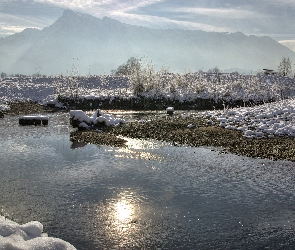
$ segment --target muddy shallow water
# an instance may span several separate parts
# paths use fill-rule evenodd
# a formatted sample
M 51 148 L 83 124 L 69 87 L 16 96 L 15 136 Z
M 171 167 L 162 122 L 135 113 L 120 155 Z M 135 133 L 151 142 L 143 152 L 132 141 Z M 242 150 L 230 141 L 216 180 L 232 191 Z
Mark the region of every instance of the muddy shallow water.
M 211 148 L 174 147 L 168 143 L 142 140 L 128 139 L 128 147 L 124 148 L 78 144 L 73 144 L 69 140 L 70 127 L 67 113 L 49 114 L 49 125 L 45 127 L 31 126 L 23 127 L 18 125 L 18 118 L 14 116 L 6 116 L 0 120 L 0 194 L 0 205 L 3 212 L 20 224 L 36 219 L 42 223 L 49 236 L 59 237 L 71 243 L 78 249 L 239 249 L 295 249 L 295 243 L 295 163 L 286 161 L 273 161 L 243 157 L 229 154 L 220 154 L 219 149 Z M 128 119 L 137 119 L 136 114 L 129 114 Z

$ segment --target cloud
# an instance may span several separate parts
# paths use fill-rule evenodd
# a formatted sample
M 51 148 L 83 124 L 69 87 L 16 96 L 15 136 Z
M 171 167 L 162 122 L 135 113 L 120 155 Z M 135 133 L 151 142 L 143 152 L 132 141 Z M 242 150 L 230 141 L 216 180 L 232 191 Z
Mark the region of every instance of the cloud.
M 100 18 L 105 16 L 114 17 L 121 13 L 121 17 L 122 16 L 136 12 L 138 9 L 158 3 L 168 1 L 166 0 L 30 0 L 36 3 L 49 5 L 65 9 L 69 9 L 80 12 L 93 15 Z M 27 0 L 22 0 L 25 1 Z
M 226 27 L 220 27 L 203 23 L 190 21 L 185 21 L 172 19 L 165 17 L 154 16 L 148 15 L 143 15 L 133 14 L 118 12 L 113 12 L 113 17 L 123 22 L 127 22 L 131 24 L 140 25 L 150 27 L 165 28 L 163 29 L 170 28 L 190 29 L 195 30 L 213 31 L 220 32 L 230 32 L 231 30 Z
M 290 7 L 295 8 L 295 1 L 293 0 L 261 0 L 264 2 L 269 5 L 270 4 L 275 5 L 279 5 L 281 7 L 288 8 Z
M 12 35 L 16 33 L 18 33 L 22 31 L 26 28 L 28 27 L 22 26 L 9 26 L 1 24 L 0 25 L 0 37 L 2 37 Z
M 4 13 L 0 11 L 1 15 L 0 26 L 0 37 L 3 37 L 18 33 L 22 31 L 27 28 L 32 28 L 41 29 L 46 26 L 51 24 L 51 20 L 45 17 L 40 18 L 36 17 L 27 16 L 20 14 L 19 15 Z
M 282 40 L 278 42 L 285 46 L 289 48 L 290 49 L 295 52 L 295 40 Z
M 37 28 L 39 29 L 44 27 L 45 26 L 50 24 L 51 22 L 50 18 L 42 17 L 42 18 L 23 16 L 25 15 L 15 15 L 11 14 L 1 13 L 1 21 L 0 25 L 1 29 L 10 30 L 15 30 L 13 29 L 20 30 L 22 26 L 23 28 L 21 29 L 30 28 Z M 19 27 L 17 28 L 7 28 L 9 27 Z M 7 23 L 11 23 L 8 26 Z M 14 24 L 18 24 L 19 25 L 14 25 Z
M 178 12 L 176 13 L 182 12 L 187 14 L 200 15 L 208 16 L 212 18 L 237 19 L 245 19 L 249 18 L 258 17 L 258 14 L 261 19 L 261 14 L 259 14 L 253 11 L 239 9 L 229 8 L 195 8 L 179 7 L 181 8 L 173 9 L 169 9 L 170 12 Z
M 67 0 L 34 0 L 35 2 L 55 5 L 60 7 L 77 9 L 86 10 L 90 10 L 90 8 L 97 8 L 107 10 L 109 13 L 113 10 L 122 12 L 134 10 L 138 8 L 143 7 L 160 2 L 167 1 L 165 0 L 124 0 L 126 1 L 120 0 Z
M 111 1 L 102 1 L 84 0 L 34 0 L 34 2 L 54 5 L 59 7 L 68 8 L 75 8 L 77 9 L 82 8 L 86 8 L 98 6 L 102 5 L 106 2 L 113 2 Z

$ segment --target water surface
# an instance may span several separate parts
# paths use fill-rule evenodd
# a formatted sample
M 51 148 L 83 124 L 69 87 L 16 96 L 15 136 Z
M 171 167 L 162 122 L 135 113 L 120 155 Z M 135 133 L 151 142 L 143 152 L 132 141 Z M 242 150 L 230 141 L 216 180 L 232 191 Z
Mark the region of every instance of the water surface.
M 78 249 L 232 249 L 295 249 L 295 212 L 294 191 L 295 169 L 294 163 L 285 161 L 272 162 L 268 160 L 254 159 L 228 154 L 220 154 L 219 149 L 211 148 L 174 147 L 168 143 L 152 141 L 128 139 L 128 146 L 124 148 L 91 145 L 75 144 L 69 141 L 69 118 L 67 113 L 50 114 L 49 126 L 18 126 L 18 117 L 8 116 L 0 120 L 0 194 L 0 204 L 2 211 L 19 223 L 25 223 L 32 220 L 38 220 L 44 225 L 44 229 L 50 236 L 59 237 L 71 243 Z M 127 114 L 129 119 L 139 119 L 135 114 Z

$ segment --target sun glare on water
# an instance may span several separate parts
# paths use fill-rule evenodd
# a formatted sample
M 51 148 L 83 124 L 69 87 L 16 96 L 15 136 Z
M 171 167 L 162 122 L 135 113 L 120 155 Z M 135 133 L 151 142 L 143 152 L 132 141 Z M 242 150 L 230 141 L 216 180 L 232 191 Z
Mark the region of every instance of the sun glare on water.
M 118 222 L 122 222 L 126 220 L 130 220 L 132 217 L 134 213 L 134 208 L 132 204 L 128 203 L 129 202 L 125 200 L 127 199 L 123 199 L 114 204 L 115 217 Z

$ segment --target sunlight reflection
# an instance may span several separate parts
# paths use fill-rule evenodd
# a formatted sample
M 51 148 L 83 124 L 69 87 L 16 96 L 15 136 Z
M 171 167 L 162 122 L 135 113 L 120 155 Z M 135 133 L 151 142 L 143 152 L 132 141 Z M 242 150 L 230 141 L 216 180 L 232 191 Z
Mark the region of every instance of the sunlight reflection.
M 124 148 L 118 148 L 116 151 L 115 157 L 119 158 L 134 159 L 138 159 L 151 160 L 160 161 L 164 158 L 158 154 L 156 154 L 153 150 L 158 148 L 163 147 L 164 143 L 163 142 L 142 140 L 136 139 L 127 138 L 123 137 L 127 142 L 128 147 Z
M 113 155 L 118 158 L 133 159 L 150 160 L 160 160 L 163 158 L 159 156 L 149 152 L 135 151 L 134 151 L 127 149 L 119 149 L 117 152 L 118 154 Z
M 21 153 L 28 152 L 31 150 L 31 147 L 25 144 L 14 144 L 16 145 L 12 145 L 14 146 L 8 149 L 9 151 L 10 149 L 11 153 L 13 152 L 17 152 Z
M 163 142 L 162 142 L 154 140 L 149 140 L 135 139 L 126 137 L 122 137 L 127 141 L 126 146 L 127 144 L 128 148 L 139 150 L 137 149 L 156 149 L 162 147 L 165 143 L 166 145 L 169 143 Z
M 105 237 L 107 237 L 109 242 L 116 243 L 119 247 L 130 243 L 136 241 L 137 237 L 141 230 L 140 219 L 142 215 L 142 206 L 141 199 L 138 194 L 130 189 L 126 189 L 120 191 L 116 196 L 107 201 L 107 203 L 103 206 L 99 205 L 97 208 L 97 222 L 98 230 L 100 227 L 100 233 L 104 233 Z
M 116 225 L 124 226 L 122 225 L 130 222 L 133 218 L 139 211 L 139 205 L 133 192 L 129 190 L 125 190 L 120 193 L 116 199 L 112 202 L 111 215 Z
M 115 218 L 119 221 L 121 222 L 122 221 L 131 219 L 134 212 L 134 208 L 132 204 L 129 204 L 127 200 L 125 198 L 119 201 L 114 205 L 115 211 Z

